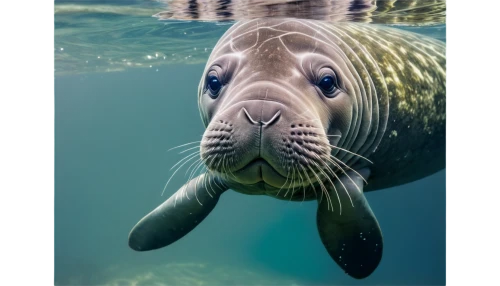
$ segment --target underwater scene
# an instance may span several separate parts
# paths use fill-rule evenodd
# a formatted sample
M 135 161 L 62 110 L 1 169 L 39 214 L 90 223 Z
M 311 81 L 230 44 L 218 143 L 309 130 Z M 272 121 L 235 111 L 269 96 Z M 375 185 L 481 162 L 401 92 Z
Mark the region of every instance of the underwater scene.
M 446 77 L 446 1 L 388 0 L 301 1 L 111 0 L 56 0 L 54 13 L 55 101 L 55 285 L 446 285 L 446 177 L 445 173 Z

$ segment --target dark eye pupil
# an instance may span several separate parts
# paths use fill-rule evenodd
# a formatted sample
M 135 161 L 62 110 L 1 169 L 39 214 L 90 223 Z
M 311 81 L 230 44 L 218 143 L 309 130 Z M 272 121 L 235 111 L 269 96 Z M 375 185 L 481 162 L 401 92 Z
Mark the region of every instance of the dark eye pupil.
M 219 80 L 216 76 L 210 76 L 208 80 L 208 85 L 210 89 L 213 93 L 217 93 L 220 89 L 222 85 Z
M 322 90 L 327 91 L 332 91 L 335 85 L 334 80 L 332 76 L 326 76 L 322 78 L 318 85 Z

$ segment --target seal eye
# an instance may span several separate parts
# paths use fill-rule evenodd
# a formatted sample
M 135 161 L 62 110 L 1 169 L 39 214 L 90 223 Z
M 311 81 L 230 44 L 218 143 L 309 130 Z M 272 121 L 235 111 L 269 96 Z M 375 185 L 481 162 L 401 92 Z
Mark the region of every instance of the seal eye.
M 216 96 L 219 92 L 222 86 L 222 84 L 218 78 L 214 75 L 210 75 L 208 79 L 208 88 L 209 88 L 212 95 Z
M 335 89 L 336 85 L 336 81 L 334 77 L 330 75 L 325 75 L 327 76 L 322 77 L 318 84 L 317 84 L 323 92 L 327 94 L 331 94 Z

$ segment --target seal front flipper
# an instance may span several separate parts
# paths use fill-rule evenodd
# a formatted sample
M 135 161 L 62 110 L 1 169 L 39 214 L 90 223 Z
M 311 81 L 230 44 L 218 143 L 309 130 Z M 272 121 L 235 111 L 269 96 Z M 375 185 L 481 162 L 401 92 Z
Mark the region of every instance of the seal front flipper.
M 156 249 L 166 246 L 178 240 L 195 228 L 214 208 L 221 194 L 229 188 L 222 182 L 220 178 L 203 174 L 191 180 L 182 187 L 166 201 L 140 220 L 134 227 L 129 235 L 129 246 L 133 249 L 139 251 L 144 251 Z
M 383 237 L 378 223 L 363 193 L 363 179 L 354 172 L 350 171 L 345 174 L 339 175 L 339 179 L 333 182 L 334 187 L 329 183 L 325 185 L 328 190 L 329 198 L 323 196 L 319 203 L 317 215 L 317 224 L 321 240 L 330 255 L 343 270 L 349 275 L 355 278 L 361 279 L 370 275 L 377 267 L 382 257 L 383 243 Z M 368 169 L 359 172 L 366 178 L 369 173 Z

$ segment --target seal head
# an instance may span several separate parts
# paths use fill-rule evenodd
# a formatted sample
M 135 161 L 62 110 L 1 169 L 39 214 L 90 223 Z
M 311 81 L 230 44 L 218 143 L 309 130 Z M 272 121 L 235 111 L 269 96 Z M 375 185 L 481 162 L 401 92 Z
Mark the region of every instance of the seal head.
M 264 192 L 275 195 L 277 190 L 308 186 L 326 177 L 328 173 L 336 170 L 329 155 L 343 137 L 352 132 L 357 119 L 356 92 L 357 80 L 340 54 L 326 47 L 322 47 L 305 31 L 298 31 L 290 22 L 274 26 L 259 27 L 257 21 L 252 25 L 243 25 L 229 31 L 218 43 L 208 62 L 199 89 L 199 105 L 203 122 L 207 127 L 201 143 L 201 157 L 210 171 L 225 175 L 227 180 L 246 186 L 237 190 L 254 194 Z

